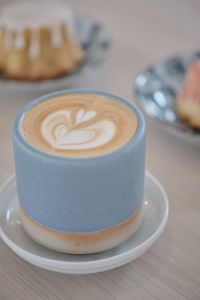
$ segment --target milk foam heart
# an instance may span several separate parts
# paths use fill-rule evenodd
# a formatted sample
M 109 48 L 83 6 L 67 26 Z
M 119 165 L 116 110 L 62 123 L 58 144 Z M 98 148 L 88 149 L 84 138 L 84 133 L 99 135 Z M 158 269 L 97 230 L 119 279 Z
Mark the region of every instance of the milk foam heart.
M 46 117 L 41 124 L 41 132 L 45 140 L 55 149 L 89 149 L 101 146 L 108 142 L 112 140 L 112 139 L 115 134 L 115 127 L 114 123 L 109 120 L 104 120 L 97 122 L 95 122 L 96 111 L 91 111 L 85 112 L 85 109 L 81 109 L 76 112 L 75 122 L 73 123 L 71 119 L 71 115 L 69 111 L 58 111 L 51 114 Z M 87 121 L 92 120 L 93 118 L 93 123 L 87 126 Z
M 28 142 L 40 150 L 55 155 L 67 157 L 86 157 L 102 155 L 113 151 L 119 148 L 128 142 L 134 135 L 137 128 L 137 119 L 135 114 L 129 107 L 122 103 L 111 98 L 98 95 L 99 94 L 68 94 L 46 100 L 36 105 L 25 115 L 22 126 L 23 133 Z

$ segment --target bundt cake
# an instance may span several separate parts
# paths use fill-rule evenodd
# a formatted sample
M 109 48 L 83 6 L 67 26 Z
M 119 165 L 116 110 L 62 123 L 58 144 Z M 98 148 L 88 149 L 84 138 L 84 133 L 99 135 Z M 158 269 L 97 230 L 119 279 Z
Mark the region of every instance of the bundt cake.
M 4 77 L 22 80 L 29 80 L 33 81 L 54 78 L 73 71 L 82 63 L 84 56 L 79 42 L 76 37 L 74 25 L 74 16 L 70 9 L 62 2 L 54 0 L 36 0 L 32 1 L 29 0 L 25 1 L 17 1 L 4 5 L 0 14 L 0 71 Z

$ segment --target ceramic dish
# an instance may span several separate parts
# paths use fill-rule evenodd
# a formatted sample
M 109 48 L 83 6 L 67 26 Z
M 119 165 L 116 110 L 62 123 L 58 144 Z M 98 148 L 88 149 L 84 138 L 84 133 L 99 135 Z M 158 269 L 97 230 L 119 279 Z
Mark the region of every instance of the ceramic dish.
M 180 119 L 175 110 L 175 103 L 176 95 L 183 83 L 185 74 L 191 63 L 200 57 L 200 51 L 198 51 L 185 54 L 179 54 L 169 58 L 160 61 L 147 68 L 145 71 L 138 75 L 135 81 L 134 91 L 137 104 L 146 115 L 159 126 L 183 138 L 192 143 L 200 145 L 200 130 L 193 129 Z
M 150 173 L 146 172 L 145 181 L 145 187 L 144 204 L 142 221 L 138 230 L 132 237 L 121 245 L 113 249 L 96 254 L 90 255 L 71 255 L 55 252 L 41 246 L 29 238 L 23 229 L 19 216 L 15 177 L 13 176 L 3 185 L 0 191 L 0 236 L 7 245 L 20 257 L 32 264 L 48 270 L 64 273 L 75 274 L 86 274 L 99 272 L 116 268 L 129 262 L 135 259 L 141 255 L 156 241 L 163 231 L 167 221 L 168 215 L 168 200 L 165 191 L 161 185 Z
M 87 78 L 95 77 L 94 76 L 93 72 L 96 72 L 105 62 L 108 56 L 111 44 L 110 39 L 106 31 L 102 25 L 94 21 L 81 17 L 76 16 L 75 20 L 76 30 L 79 39 L 81 43 L 85 56 L 85 60 L 83 64 L 74 72 L 64 76 L 54 79 L 37 82 L 32 82 L 7 79 L 1 76 L 0 77 L 0 87 L 1 91 L 7 91 L 16 93 L 27 93 L 42 94 L 48 91 L 59 90 L 59 89 L 76 87 L 83 86 L 87 85 L 87 82 L 91 80 Z

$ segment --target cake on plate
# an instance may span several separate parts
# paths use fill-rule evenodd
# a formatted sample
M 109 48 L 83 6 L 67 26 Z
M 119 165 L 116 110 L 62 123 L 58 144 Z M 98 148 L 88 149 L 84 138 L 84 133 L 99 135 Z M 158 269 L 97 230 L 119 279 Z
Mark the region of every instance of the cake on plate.
M 191 126 L 195 128 L 199 128 L 200 130 L 200 59 L 199 59 L 193 63 L 187 70 L 184 83 L 179 92 L 177 96 L 176 104 L 177 110 L 178 115 L 186 122 Z
M 70 9 L 62 2 L 54 0 L 36 0 L 32 1 L 28 0 L 26 1 L 17 1 L 4 5 L 0 14 L 0 71 L 4 77 L 22 80 L 29 80 L 34 81 L 48 79 L 57 77 L 73 71 L 83 62 L 84 56 L 79 42 L 76 37 L 74 25 L 74 16 Z

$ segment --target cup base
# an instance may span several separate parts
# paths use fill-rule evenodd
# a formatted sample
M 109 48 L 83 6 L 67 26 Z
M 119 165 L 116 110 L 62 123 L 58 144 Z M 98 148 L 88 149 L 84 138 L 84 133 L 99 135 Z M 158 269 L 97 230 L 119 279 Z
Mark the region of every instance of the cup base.
M 56 251 L 71 254 L 89 254 L 96 253 L 111 249 L 119 245 L 131 237 L 135 233 L 139 226 L 141 222 L 142 218 L 142 213 L 143 203 L 134 215 L 133 215 L 127 220 L 120 224 L 104 230 L 95 232 L 87 233 L 75 233 L 59 231 L 50 229 L 40 224 L 32 219 L 24 210 L 20 205 L 19 209 L 20 215 L 23 227 L 28 235 L 35 241 L 43 246 Z

